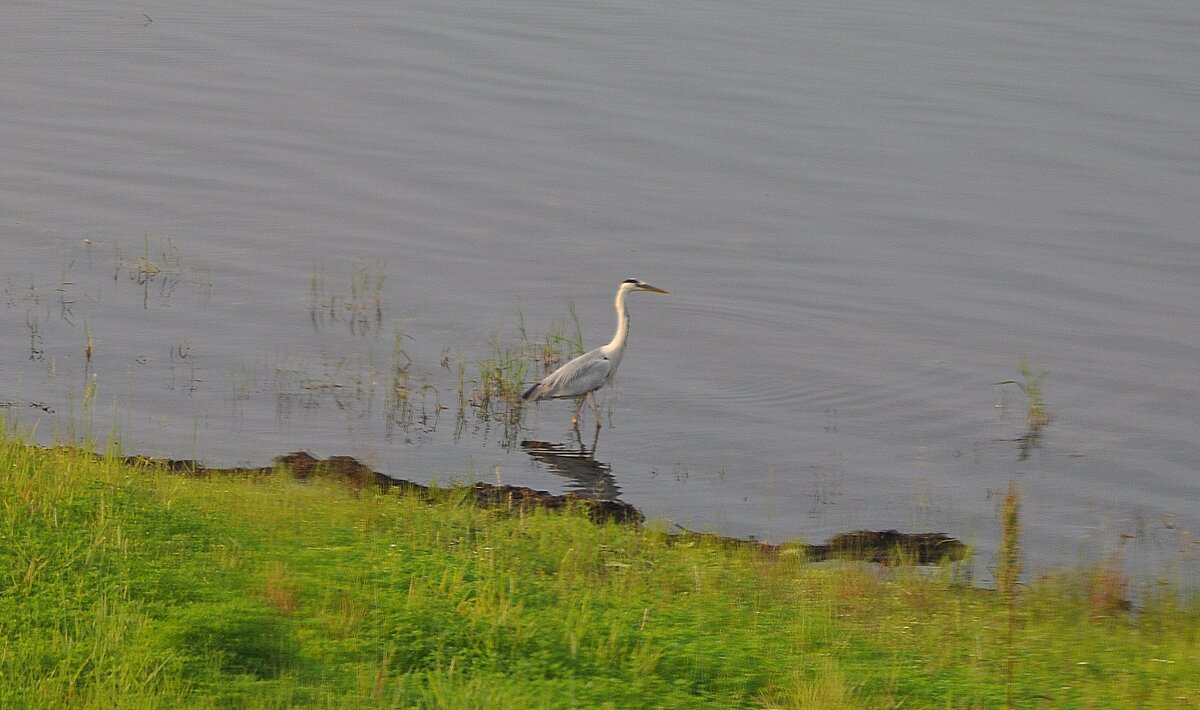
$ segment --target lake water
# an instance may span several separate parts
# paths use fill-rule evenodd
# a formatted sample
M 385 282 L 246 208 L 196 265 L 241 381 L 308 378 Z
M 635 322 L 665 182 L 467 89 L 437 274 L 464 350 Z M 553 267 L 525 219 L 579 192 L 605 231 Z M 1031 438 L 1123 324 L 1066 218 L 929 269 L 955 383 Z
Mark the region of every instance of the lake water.
M 978 546 L 979 575 L 986 580 L 998 536 L 997 494 L 1017 480 L 1025 495 L 1025 550 L 1035 570 L 1099 558 L 1121 544 L 1135 574 L 1195 577 L 1200 507 L 1200 4 L 1190 0 L 1088 0 L 1066 4 L 897 0 L 893 2 L 381 2 L 70 2 L 9 2 L 0 25 L 0 329 L 0 401 L 40 441 L 120 436 L 125 451 L 257 466 L 288 450 L 356 457 L 392 475 L 418 480 L 480 480 L 618 496 L 656 518 L 731 535 L 816 541 L 855 528 L 945 531 Z M 566 321 L 573 302 L 589 349 L 611 338 L 615 286 L 633 276 L 673 292 L 631 296 L 632 336 L 592 461 L 548 456 L 547 449 L 593 446 L 590 415 L 575 442 L 568 401 L 530 407 L 517 429 L 459 402 L 459 361 L 468 400 L 479 359 L 519 345 L 518 325 L 535 341 Z M 1038 375 L 1054 420 L 1024 457 L 1025 396 L 1012 384 L 1022 357 Z

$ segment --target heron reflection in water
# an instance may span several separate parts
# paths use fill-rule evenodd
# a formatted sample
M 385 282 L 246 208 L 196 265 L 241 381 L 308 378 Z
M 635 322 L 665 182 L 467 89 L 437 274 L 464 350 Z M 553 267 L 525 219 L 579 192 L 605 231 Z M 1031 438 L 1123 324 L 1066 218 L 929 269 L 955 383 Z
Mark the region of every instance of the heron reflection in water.
M 562 445 L 536 440 L 523 440 L 521 445 L 533 458 L 543 463 L 553 472 L 567 479 L 566 490 L 591 498 L 604 501 L 617 501 L 620 493 L 610 465 L 594 460 L 599 431 L 597 431 L 590 450 L 577 437 L 578 449 L 573 449 Z
M 595 427 L 600 428 L 601 413 L 595 397 L 595 391 L 612 381 L 624 352 L 629 332 L 629 318 L 625 303 L 626 296 L 632 292 L 643 291 L 665 294 L 669 292 L 635 279 L 628 279 L 620 284 L 616 296 L 615 303 L 618 319 L 616 333 L 609 343 L 577 357 L 557 369 L 525 392 L 522 397 L 527 403 L 544 399 L 576 397 L 578 401 L 572 420 L 572 426 L 577 428 L 579 415 L 585 401 L 590 399 L 595 412 Z

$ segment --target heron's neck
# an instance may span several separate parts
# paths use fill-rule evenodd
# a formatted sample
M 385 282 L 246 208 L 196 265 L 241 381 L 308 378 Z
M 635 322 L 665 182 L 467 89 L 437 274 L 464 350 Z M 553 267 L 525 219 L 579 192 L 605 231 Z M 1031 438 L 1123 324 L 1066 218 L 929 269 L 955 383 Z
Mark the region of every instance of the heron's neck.
M 627 293 L 626 289 L 620 289 L 616 295 L 615 304 L 617 315 L 617 325 L 616 332 L 612 340 L 604 349 L 611 358 L 620 358 L 625 346 L 629 330 L 629 318 L 625 303 Z

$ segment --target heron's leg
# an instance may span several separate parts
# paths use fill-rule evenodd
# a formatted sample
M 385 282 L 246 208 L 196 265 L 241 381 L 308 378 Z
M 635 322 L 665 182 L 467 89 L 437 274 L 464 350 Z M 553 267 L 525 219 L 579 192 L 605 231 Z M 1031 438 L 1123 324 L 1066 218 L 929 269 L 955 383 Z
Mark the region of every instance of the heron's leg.
M 595 398 L 594 391 L 588 393 L 588 395 L 591 399 L 595 414 L 595 423 L 596 429 L 601 428 L 601 411 Z
M 592 444 L 592 448 L 590 452 L 587 452 L 585 448 L 584 450 L 586 458 L 594 461 L 594 459 L 598 444 L 598 438 L 601 430 L 597 427 L 594 431 L 594 435 Z M 582 448 L 582 441 L 581 444 L 581 449 Z
M 577 406 L 572 417 L 572 426 L 577 429 L 578 426 L 578 421 L 579 415 L 584 404 L 586 399 L 586 395 L 579 397 Z

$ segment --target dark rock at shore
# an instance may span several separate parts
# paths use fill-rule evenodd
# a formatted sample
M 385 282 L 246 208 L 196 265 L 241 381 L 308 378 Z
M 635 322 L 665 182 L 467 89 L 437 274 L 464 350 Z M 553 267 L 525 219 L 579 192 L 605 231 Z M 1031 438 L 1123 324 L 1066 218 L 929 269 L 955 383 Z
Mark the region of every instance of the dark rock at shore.
M 967 548 L 964 543 L 943 533 L 905 533 L 894 530 L 880 531 L 859 530 L 835 535 L 822 545 L 812 545 L 808 547 L 809 560 L 818 561 L 833 559 L 849 559 L 887 564 L 894 562 L 922 565 L 935 564 L 943 560 L 961 560 L 966 556 Z
M 833 536 L 823 544 L 802 546 L 806 558 L 814 562 L 841 559 L 879 563 L 928 565 L 963 559 L 967 553 L 966 544 L 941 532 L 907 533 L 894 530 L 880 531 L 858 530 Z M 160 465 L 173 472 L 189 475 L 270 475 L 282 468 L 301 480 L 323 478 L 336 480 L 358 491 L 371 487 L 384 491 L 395 489 L 427 499 L 434 499 L 435 489 L 425 485 L 385 475 L 348 456 L 335 456 L 319 460 L 302 450 L 276 457 L 272 468 L 209 468 L 196 461 L 126 457 L 128 463 Z M 477 504 L 485 507 L 517 510 L 542 509 L 561 510 L 573 507 L 586 509 L 592 520 L 639 524 L 645 521 L 643 514 L 632 505 L 619 501 L 591 499 L 574 492 L 557 495 L 531 488 L 507 485 L 494 485 L 481 482 L 455 489 L 468 491 Z M 784 546 L 774 544 L 682 530 L 675 538 L 679 540 L 709 540 L 731 545 L 746 546 L 767 554 L 778 554 Z

